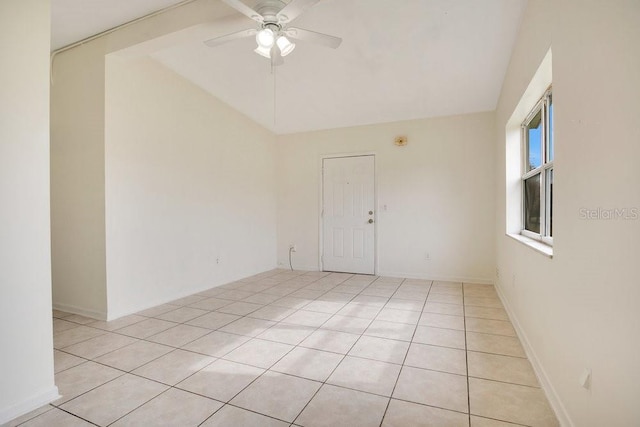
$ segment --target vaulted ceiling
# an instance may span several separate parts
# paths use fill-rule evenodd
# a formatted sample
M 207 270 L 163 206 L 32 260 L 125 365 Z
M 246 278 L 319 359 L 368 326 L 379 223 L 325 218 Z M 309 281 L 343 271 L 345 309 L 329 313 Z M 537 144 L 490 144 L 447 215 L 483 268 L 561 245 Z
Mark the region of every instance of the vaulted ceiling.
M 293 53 L 285 58 L 285 64 L 272 70 L 269 61 L 254 53 L 255 40 L 249 38 L 213 48 L 205 47 L 202 33 L 194 32 L 193 39 L 147 51 L 149 56 L 276 133 L 288 133 L 494 110 L 527 0 L 323 0 L 295 21 L 295 26 L 342 37 L 344 43 L 336 50 L 300 41 Z M 52 0 L 52 47 L 57 48 L 178 2 L 174 0 Z M 252 20 L 238 14 L 231 24 L 221 25 L 206 37 L 212 37 L 256 26 Z M 256 0 L 244 0 L 249 6 L 255 6 Z

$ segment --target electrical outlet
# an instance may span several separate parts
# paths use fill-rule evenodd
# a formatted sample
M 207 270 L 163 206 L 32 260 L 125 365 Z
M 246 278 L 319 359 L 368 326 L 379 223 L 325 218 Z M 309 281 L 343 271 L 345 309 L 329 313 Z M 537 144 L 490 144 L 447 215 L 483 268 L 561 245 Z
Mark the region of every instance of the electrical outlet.
M 496 267 L 496 278 L 498 278 L 499 280 L 500 276 L 500 272 L 498 267 Z
M 512 279 L 512 287 L 515 288 L 516 286 L 516 276 L 517 275 L 513 274 Z
M 216 264 L 220 264 L 220 257 L 216 257 Z
M 428 261 L 432 260 L 431 259 L 430 254 L 429 252 L 426 252 L 425 256 L 425 260 Z
M 592 374 L 591 369 L 587 368 L 585 368 L 582 372 L 579 379 L 579 382 L 582 387 L 588 390 L 591 388 L 591 378 Z
M 294 244 L 290 244 L 289 247 L 290 251 L 293 252 L 297 252 L 297 246 Z

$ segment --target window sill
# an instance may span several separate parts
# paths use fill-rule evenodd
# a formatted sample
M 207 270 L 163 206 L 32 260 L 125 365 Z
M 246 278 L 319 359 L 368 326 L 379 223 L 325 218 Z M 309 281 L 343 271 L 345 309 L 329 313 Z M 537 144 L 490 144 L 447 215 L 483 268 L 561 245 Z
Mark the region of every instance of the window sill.
M 553 247 L 546 244 L 537 240 L 532 239 L 528 237 L 518 234 L 507 233 L 507 235 L 515 240 L 520 242 L 538 252 L 548 257 L 549 258 L 553 258 Z

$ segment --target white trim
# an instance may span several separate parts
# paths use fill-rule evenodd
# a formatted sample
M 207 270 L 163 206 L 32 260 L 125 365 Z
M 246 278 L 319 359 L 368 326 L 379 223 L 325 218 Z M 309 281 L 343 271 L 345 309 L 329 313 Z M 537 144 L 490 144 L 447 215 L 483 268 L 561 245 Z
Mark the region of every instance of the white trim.
M 87 309 L 71 305 L 60 303 L 55 303 L 55 301 L 52 305 L 53 309 L 69 313 L 76 314 L 95 319 L 100 320 L 107 320 L 107 314 L 106 312 Z
M 492 279 L 464 276 L 437 276 L 421 274 L 403 273 L 388 271 L 379 271 L 376 275 L 381 276 L 398 278 L 417 279 L 439 281 L 460 282 L 465 283 L 486 284 L 491 285 L 495 283 Z
M 553 258 L 553 247 L 539 240 L 533 239 L 526 236 L 522 234 L 507 233 L 506 235 L 519 242 L 529 247 L 543 255 L 549 258 Z
M 500 286 L 496 285 L 495 288 L 500 299 L 515 330 L 521 342 L 523 348 L 527 356 L 540 383 L 541 387 L 549 402 L 561 426 L 566 427 L 575 427 L 567 411 L 549 378 L 531 344 L 525 332 L 511 308 L 507 299 L 502 292 Z
M 48 404 L 61 397 L 59 393 L 58 389 L 55 385 L 35 395 L 28 399 L 13 405 L 7 408 L 0 409 L 0 425 L 1 425 L 41 407 Z

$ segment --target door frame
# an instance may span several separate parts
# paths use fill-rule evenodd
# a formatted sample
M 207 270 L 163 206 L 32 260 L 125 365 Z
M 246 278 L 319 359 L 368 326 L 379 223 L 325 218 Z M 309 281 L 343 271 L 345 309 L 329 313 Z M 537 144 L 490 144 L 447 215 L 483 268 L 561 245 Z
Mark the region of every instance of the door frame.
M 330 159 L 343 158 L 373 156 L 374 162 L 374 238 L 374 245 L 373 249 L 374 253 L 374 275 L 378 275 L 378 201 L 377 192 L 378 186 L 377 159 L 377 153 L 374 151 L 364 151 L 360 152 L 337 153 L 327 154 L 321 154 L 318 161 L 319 163 L 318 171 L 319 177 L 319 186 L 318 197 L 319 201 L 318 218 L 318 225 L 319 235 L 318 243 L 319 247 L 318 258 L 319 271 L 324 271 L 323 254 L 324 246 L 323 248 L 324 230 L 323 222 L 324 199 L 324 182 L 323 163 L 325 159 Z

